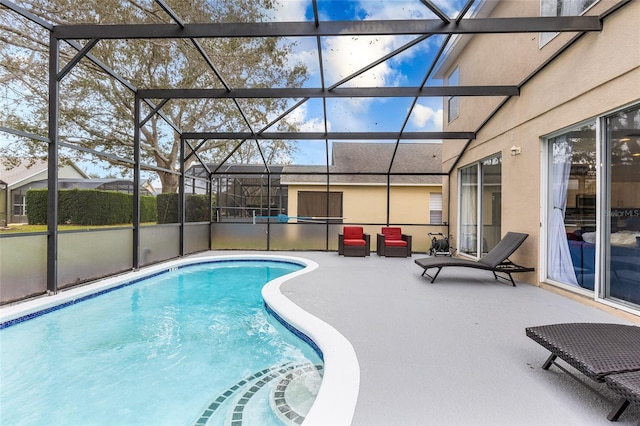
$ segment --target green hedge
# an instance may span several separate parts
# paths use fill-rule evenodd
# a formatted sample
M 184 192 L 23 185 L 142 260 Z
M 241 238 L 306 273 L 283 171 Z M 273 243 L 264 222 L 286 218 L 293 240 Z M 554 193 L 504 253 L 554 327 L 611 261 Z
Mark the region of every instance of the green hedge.
M 198 222 L 210 220 L 209 207 L 209 196 L 198 194 L 188 194 L 186 198 L 185 212 L 186 210 L 185 222 Z M 167 193 L 157 195 L 157 223 L 178 223 L 178 208 L 179 194 L 173 193 Z
M 28 190 L 26 194 L 26 206 L 28 222 L 30 224 L 47 224 L 47 197 L 48 189 L 42 189 L 40 190 Z
M 86 190 L 75 189 L 71 190 L 58 190 L 58 224 L 93 225 L 103 225 L 128 224 L 132 223 L 133 213 L 133 195 L 114 191 Z M 47 189 L 27 190 L 26 199 L 27 216 L 29 224 L 47 224 Z M 152 196 L 141 196 L 141 222 L 155 222 L 157 218 L 156 198 Z

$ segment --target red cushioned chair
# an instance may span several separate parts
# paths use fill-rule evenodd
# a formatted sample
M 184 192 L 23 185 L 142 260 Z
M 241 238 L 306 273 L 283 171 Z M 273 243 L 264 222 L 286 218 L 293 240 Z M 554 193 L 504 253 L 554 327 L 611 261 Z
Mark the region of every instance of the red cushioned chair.
M 339 233 L 339 255 L 359 257 L 370 256 L 370 235 L 363 232 L 363 227 L 357 226 L 343 226 L 343 233 Z
M 380 233 L 377 234 L 377 253 L 379 256 L 394 257 L 410 257 L 412 252 L 412 239 L 411 235 L 403 234 L 400 227 L 383 227 Z

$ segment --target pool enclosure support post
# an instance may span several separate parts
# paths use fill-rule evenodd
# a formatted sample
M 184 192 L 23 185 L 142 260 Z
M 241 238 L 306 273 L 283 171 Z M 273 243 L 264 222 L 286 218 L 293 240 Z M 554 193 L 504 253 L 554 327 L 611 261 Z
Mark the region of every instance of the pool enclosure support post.
M 330 188 L 330 171 L 329 144 L 328 139 L 325 139 L 325 160 L 326 182 L 326 212 L 325 216 L 329 218 Z M 329 240 L 330 236 L 329 233 L 330 227 L 328 219 L 325 224 L 325 251 L 329 251 Z M 326 102 L 323 98 L 323 112 L 326 118 L 327 111 L 326 108 Z M 328 129 L 325 119 L 325 131 L 329 130 Z M 317 43 L 320 43 L 319 37 Z
M 272 187 L 271 180 L 271 171 L 267 166 L 267 215 L 271 217 L 271 191 Z M 266 248 L 268 252 L 270 250 L 271 230 L 271 219 L 267 219 L 267 246 Z M 263 197 L 261 197 L 261 209 L 262 207 L 262 201 Z M 261 180 L 261 186 L 262 184 L 262 178 Z M 263 193 L 263 191 L 260 192 Z
M 59 40 L 50 33 L 49 48 L 49 111 L 48 136 L 49 140 L 48 149 L 48 174 L 47 211 L 47 293 L 52 294 L 57 293 L 57 276 L 58 232 L 57 226 L 58 220 L 58 144 L 59 104 L 59 82 L 58 78 L 59 56 Z
M 180 161 L 179 189 L 178 206 L 179 234 L 179 256 L 184 256 L 184 247 L 185 211 L 186 202 L 185 201 L 186 196 L 185 189 L 185 169 L 184 165 L 185 159 L 185 146 L 186 142 L 184 138 L 180 138 L 180 148 L 179 152 Z
M 386 196 L 387 200 L 386 207 L 386 226 L 390 226 L 390 198 L 391 194 L 390 193 L 391 177 L 389 173 L 387 173 Z
M 133 223 L 133 236 L 132 261 L 133 269 L 136 270 L 140 268 L 140 171 L 141 167 L 140 132 L 140 99 L 136 94 L 134 104 L 134 166 L 134 180 L 133 203 L 133 215 L 132 219 Z
M 212 237 L 213 225 L 214 220 L 213 215 L 215 212 L 213 208 L 213 175 L 209 171 L 209 178 L 207 183 L 207 187 L 209 198 L 209 204 L 208 208 L 209 214 L 209 222 L 208 243 L 208 247 L 211 251 L 213 241 Z
M 330 200 L 331 200 L 330 193 L 330 186 L 329 175 L 327 175 L 327 179 L 325 195 L 325 218 L 331 217 Z M 325 251 L 329 250 L 329 220 L 325 220 Z

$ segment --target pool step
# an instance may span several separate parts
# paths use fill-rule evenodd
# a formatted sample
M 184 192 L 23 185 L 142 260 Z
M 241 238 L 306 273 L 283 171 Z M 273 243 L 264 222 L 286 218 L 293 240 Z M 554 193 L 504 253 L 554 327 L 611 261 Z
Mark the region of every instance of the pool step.
M 265 386 L 274 380 L 279 379 L 277 385 L 273 387 L 269 397 L 271 408 L 278 418 L 286 425 L 294 425 L 301 424 L 316 396 L 321 380 L 323 366 L 309 363 L 299 364 L 286 363 L 258 371 L 242 379 L 216 397 L 203 411 L 193 426 L 202 426 L 221 423 L 220 416 L 226 416 L 225 425 L 236 426 L 242 426 L 247 413 L 250 412 L 250 403 L 259 392 L 266 390 Z
M 316 397 L 322 380 L 323 365 L 305 364 L 287 373 L 272 390 L 270 400 L 273 410 L 281 421 L 288 425 L 297 425 L 302 424 Z

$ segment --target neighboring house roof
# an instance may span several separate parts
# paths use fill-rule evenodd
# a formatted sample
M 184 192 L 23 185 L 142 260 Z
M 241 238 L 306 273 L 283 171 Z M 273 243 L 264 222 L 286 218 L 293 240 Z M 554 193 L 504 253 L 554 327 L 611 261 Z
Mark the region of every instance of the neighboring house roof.
M 392 173 L 401 173 L 391 177 L 391 184 L 414 185 L 442 185 L 442 145 L 438 143 L 400 143 L 396 149 L 396 143 L 333 142 L 332 147 L 332 163 L 329 167 L 331 184 L 361 185 L 386 185 L 390 165 L 393 157 Z M 327 167 L 316 165 L 277 165 L 268 167 L 273 177 L 281 174 L 279 182 L 283 185 L 313 185 L 326 184 Z M 215 175 L 231 175 L 235 177 L 248 179 L 267 176 L 265 165 L 238 164 L 222 165 L 217 171 Z M 186 175 L 206 178 L 206 174 L 201 164 L 189 168 Z M 215 163 L 206 165 L 212 171 L 219 167 Z M 415 173 L 415 175 L 402 175 L 402 173 Z
M 332 150 L 332 163 L 329 167 L 331 184 L 355 184 L 359 185 L 376 184 L 387 184 L 386 172 L 395 173 L 431 173 L 435 175 L 397 175 L 391 177 L 391 184 L 416 185 L 442 185 L 442 176 L 437 174 L 442 173 L 442 146 L 438 143 L 400 143 L 394 157 L 395 143 L 369 143 L 347 142 L 334 142 Z M 319 184 L 326 183 L 326 166 L 285 166 L 284 173 L 310 173 L 304 174 L 283 175 L 281 179 L 283 184 Z M 393 166 L 388 170 L 393 157 Z
M 0 163 L 0 179 L 8 184 L 10 188 L 19 187 L 23 182 L 27 181 L 37 175 L 47 171 L 48 167 L 48 162 L 38 159 L 24 158 L 26 159 L 21 159 L 17 165 L 13 167 L 8 166 L 1 162 Z M 83 171 L 78 168 L 75 164 L 71 163 L 70 166 L 74 168 L 77 172 L 83 176 L 88 177 Z
M 4 163 L 0 162 L 0 180 L 6 182 L 11 187 L 19 186 L 23 182 L 47 170 L 48 167 L 47 162 L 35 159 L 24 159 L 16 166 L 11 168 L 7 167 Z

